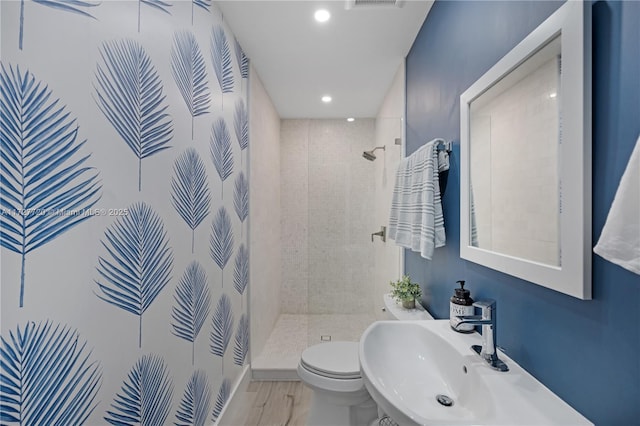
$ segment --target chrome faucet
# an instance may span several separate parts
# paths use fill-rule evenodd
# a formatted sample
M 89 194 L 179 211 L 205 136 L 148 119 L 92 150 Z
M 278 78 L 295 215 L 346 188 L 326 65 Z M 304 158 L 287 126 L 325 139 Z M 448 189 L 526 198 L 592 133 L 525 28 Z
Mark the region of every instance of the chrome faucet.
M 457 316 L 453 321 L 455 329 L 464 324 L 477 325 L 482 325 L 482 345 L 472 345 L 470 348 L 480 355 L 492 368 L 503 372 L 508 371 L 508 366 L 498 358 L 496 346 L 496 300 L 487 299 L 475 302 L 472 306 L 481 308 L 481 315 L 465 316 Z

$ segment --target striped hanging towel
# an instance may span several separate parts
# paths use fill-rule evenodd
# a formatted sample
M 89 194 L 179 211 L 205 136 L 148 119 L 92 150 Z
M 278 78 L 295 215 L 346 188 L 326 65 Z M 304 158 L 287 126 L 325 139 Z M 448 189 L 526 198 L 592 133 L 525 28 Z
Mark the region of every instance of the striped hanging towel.
M 438 173 L 448 169 L 448 154 L 442 156 L 442 151 L 438 152 L 437 147 L 440 142 L 445 142 L 441 139 L 434 139 L 418 149 L 411 155 L 403 159 L 398 166 L 390 213 L 388 234 L 389 238 L 394 239 L 397 245 L 420 253 L 423 258 L 430 260 L 435 248 L 444 246 L 446 242 L 444 223 L 439 184 Z

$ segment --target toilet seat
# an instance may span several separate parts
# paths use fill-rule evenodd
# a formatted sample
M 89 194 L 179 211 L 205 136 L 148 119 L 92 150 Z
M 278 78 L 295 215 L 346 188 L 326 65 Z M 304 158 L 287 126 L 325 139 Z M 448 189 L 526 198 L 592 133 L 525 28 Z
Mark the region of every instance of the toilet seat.
M 346 380 L 361 379 L 359 359 L 359 344 L 356 342 L 329 342 L 315 345 L 308 348 L 302 353 L 300 363 L 302 367 L 311 372 L 321 376 L 329 378 Z

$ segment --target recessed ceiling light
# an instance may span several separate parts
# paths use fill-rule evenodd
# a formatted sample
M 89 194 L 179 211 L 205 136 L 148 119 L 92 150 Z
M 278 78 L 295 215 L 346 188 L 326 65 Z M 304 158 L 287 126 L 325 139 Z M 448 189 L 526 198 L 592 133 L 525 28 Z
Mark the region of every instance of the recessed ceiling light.
M 331 15 L 330 14 L 327 10 L 323 9 L 320 9 L 315 12 L 314 17 L 317 22 L 321 22 L 321 23 L 325 22 L 329 20 Z
M 557 97 L 557 93 L 555 92 L 549 94 L 549 98 L 553 98 Z
M 348 122 L 352 122 L 356 120 L 354 119 L 356 118 L 351 117 L 347 118 L 347 120 Z
M 323 103 L 328 103 L 332 101 L 332 97 L 328 95 L 324 95 L 321 99 Z

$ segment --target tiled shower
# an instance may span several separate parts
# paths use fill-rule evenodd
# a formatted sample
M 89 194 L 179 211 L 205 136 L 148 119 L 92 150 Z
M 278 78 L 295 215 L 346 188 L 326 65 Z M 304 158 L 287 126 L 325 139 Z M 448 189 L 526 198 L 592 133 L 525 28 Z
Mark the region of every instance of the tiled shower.
M 309 346 L 320 342 L 341 340 L 356 341 L 371 323 L 381 318 L 382 294 L 388 291 L 388 281 L 397 278 L 400 268 L 400 251 L 392 241 L 383 242 L 379 237 L 370 235 L 387 225 L 389 205 L 396 167 L 401 155 L 401 146 L 394 143 L 402 137 L 401 109 L 395 105 L 402 94 L 403 73 L 401 69 L 378 117 L 348 121 L 344 119 L 284 119 L 280 121 L 279 137 L 280 163 L 280 215 L 281 275 L 279 290 L 280 313 L 274 327 L 261 352 L 253 355 L 252 366 L 254 378 L 277 379 L 296 379 L 295 369 L 302 351 Z M 385 144 L 385 150 L 376 151 L 377 159 L 372 162 L 363 158 L 363 152 Z
M 262 354 L 255 359 L 253 365 L 254 371 L 264 368 L 293 369 L 297 364 L 299 355 L 307 346 L 327 340 L 355 340 L 374 319 L 374 294 L 372 289 L 375 252 L 370 236 L 375 228 L 375 217 L 371 214 L 375 204 L 374 165 L 362 158 L 362 151 L 370 149 L 375 137 L 375 119 L 363 119 L 350 122 L 343 120 L 281 120 L 280 136 L 281 168 L 281 239 L 282 249 L 281 314 Z
M 351 122 L 344 120 L 283 120 L 281 130 L 281 188 L 283 257 L 282 264 L 283 314 L 365 314 L 371 311 L 373 294 L 366 288 L 372 280 L 374 246 L 368 238 L 375 226 L 373 212 L 375 192 L 373 164 L 362 158 L 362 152 L 370 147 L 375 138 L 375 119 L 364 119 Z

